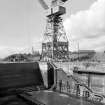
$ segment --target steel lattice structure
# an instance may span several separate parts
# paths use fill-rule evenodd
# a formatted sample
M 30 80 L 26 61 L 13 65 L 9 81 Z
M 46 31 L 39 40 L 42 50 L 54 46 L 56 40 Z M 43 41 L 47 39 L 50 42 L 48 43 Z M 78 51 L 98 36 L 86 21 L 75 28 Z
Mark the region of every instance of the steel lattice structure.
M 59 6 L 57 12 L 51 12 L 51 14 L 47 16 L 47 22 L 46 29 L 44 35 L 44 40 L 42 44 L 42 59 L 46 60 L 51 59 L 55 60 L 56 61 L 63 60 L 67 60 L 69 56 L 69 51 L 68 47 L 69 45 L 65 30 L 64 31 L 63 20 L 61 16 L 61 15 L 65 14 L 65 8 L 61 6 Z

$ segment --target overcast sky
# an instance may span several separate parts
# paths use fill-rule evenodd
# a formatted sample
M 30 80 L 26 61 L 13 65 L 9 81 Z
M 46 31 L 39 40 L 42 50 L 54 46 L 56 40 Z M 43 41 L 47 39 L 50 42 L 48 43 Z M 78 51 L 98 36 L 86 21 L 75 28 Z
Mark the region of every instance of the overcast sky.
M 0 0 L 0 57 L 4 57 L 10 54 L 11 54 L 19 52 L 29 52 L 32 46 L 37 50 L 41 49 L 41 43 L 45 29 L 46 21 L 46 15 L 45 11 L 41 6 L 38 1 L 39 0 Z M 67 13 L 64 17 L 64 22 L 65 30 L 66 30 L 70 45 L 70 50 L 76 50 L 77 48 L 77 44 L 79 43 L 80 50 L 81 49 L 91 49 L 99 51 L 101 51 L 105 49 L 104 45 L 105 43 L 105 0 L 68 0 L 68 1 L 65 5 L 67 9 Z M 49 0 L 45 0 L 47 4 L 49 4 Z

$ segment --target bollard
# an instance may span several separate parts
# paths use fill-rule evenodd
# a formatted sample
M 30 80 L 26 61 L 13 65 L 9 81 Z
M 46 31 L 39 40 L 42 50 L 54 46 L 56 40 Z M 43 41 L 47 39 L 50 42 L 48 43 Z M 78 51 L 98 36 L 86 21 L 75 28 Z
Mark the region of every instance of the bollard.
M 69 84 L 67 80 L 66 87 L 68 93 L 68 86 Z
M 80 94 L 80 88 L 78 83 L 76 86 L 76 96 L 79 96 Z
M 62 89 L 62 80 L 59 80 L 59 90 L 61 93 Z

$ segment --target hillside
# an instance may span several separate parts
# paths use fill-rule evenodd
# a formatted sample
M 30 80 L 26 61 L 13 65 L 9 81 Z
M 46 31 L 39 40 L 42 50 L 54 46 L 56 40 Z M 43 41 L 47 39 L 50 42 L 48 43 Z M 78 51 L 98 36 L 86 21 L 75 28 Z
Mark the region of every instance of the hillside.
M 17 62 L 24 61 L 22 62 L 26 61 L 24 62 L 31 61 L 39 61 L 40 59 L 40 54 L 33 54 L 35 55 L 28 53 L 30 54 L 13 54 L 9 56 L 4 58 L 3 61 L 13 62 Z

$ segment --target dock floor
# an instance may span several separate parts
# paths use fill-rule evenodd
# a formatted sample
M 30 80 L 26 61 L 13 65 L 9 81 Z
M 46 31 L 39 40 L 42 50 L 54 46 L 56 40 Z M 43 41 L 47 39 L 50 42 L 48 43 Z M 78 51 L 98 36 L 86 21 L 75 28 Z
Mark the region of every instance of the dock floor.
M 50 91 L 45 90 L 47 91 L 36 91 L 27 93 L 30 95 L 28 97 L 30 97 L 30 99 L 33 99 L 31 100 L 36 102 L 36 100 L 39 102 L 43 103 L 43 105 L 103 105 L 105 104 L 94 102 L 90 102 L 85 100 L 81 98 L 78 98 L 66 95 L 66 94 L 56 92 Z M 26 97 L 28 96 L 22 95 L 26 98 Z

